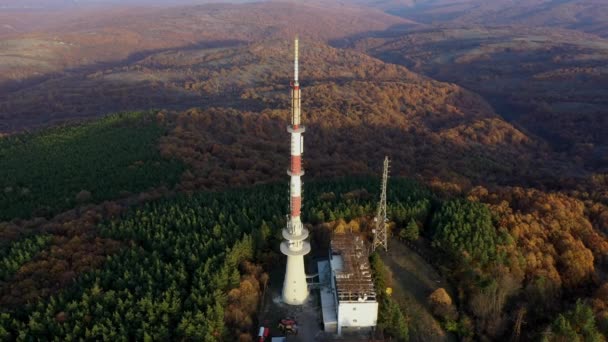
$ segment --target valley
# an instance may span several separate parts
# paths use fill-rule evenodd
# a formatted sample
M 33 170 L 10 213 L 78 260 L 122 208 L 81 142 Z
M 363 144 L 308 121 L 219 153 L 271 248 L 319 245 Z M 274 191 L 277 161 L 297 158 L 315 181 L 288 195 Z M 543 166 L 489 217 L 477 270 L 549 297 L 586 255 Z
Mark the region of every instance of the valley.
M 608 89 L 605 66 L 608 59 L 608 40 L 572 31 L 563 31 L 552 29 L 523 29 L 514 27 L 490 29 L 474 28 L 449 29 L 413 32 L 400 38 L 380 37 L 361 39 L 352 45 L 359 50 L 365 51 L 385 61 L 401 64 L 413 70 L 447 82 L 453 82 L 484 96 L 503 117 L 511 123 L 545 139 L 558 151 L 585 158 L 586 168 L 603 170 L 606 166 L 605 154 L 608 136 L 605 113 L 608 109 L 608 104 L 604 95 Z

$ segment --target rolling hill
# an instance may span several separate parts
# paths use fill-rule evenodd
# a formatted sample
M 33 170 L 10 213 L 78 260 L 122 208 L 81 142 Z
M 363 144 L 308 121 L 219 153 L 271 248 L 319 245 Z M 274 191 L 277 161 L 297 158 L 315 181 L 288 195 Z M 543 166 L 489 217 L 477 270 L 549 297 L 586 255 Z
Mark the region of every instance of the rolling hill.
M 83 67 L 97 67 L 96 63 L 114 63 L 123 61 L 135 54 L 220 41 L 239 41 L 248 42 L 273 37 L 291 37 L 299 30 L 303 36 L 324 40 L 337 38 L 371 30 L 383 30 L 392 26 L 411 22 L 378 11 L 354 7 L 325 7 L 313 4 L 299 4 L 287 2 L 257 3 L 241 5 L 219 4 L 169 8 L 139 7 L 114 7 L 98 10 L 92 13 L 86 11 L 74 16 L 71 20 L 64 19 L 45 32 L 34 32 L 13 36 L 0 40 L 0 90 L 9 87 L 18 88 L 29 79 L 44 79 L 46 75 Z
M 480 0 L 429 0 L 407 1 L 393 1 L 363 0 L 362 3 L 385 10 L 389 13 L 397 15 L 420 22 L 430 24 L 473 25 L 495 26 L 514 25 L 532 27 L 542 26 L 577 30 L 606 37 L 608 36 L 608 3 L 602 0 L 529 0 L 523 1 L 501 0 L 488 1 Z
M 351 159 L 342 166 L 365 173 L 369 170 L 365 163 L 357 160 L 356 156 L 372 150 L 383 149 L 388 153 L 404 154 L 402 167 L 405 174 L 442 174 L 455 179 L 464 180 L 463 176 L 511 179 L 516 160 L 522 165 L 534 162 L 538 153 L 547 153 L 542 142 L 519 131 L 495 114 L 491 107 L 479 97 L 454 85 L 437 82 L 415 74 L 402 67 L 384 63 L 361 53 L 332 48 L 328 44 L 306 39 L 302 45 L 302 78 L 306 90 L 304 104 L 307 109 L 307 122 L 319 126 L 319 142 L 328 139 L 335 144 L 319 143 L 318 148 L 313 148 L 318 165 L 311 168 L 312 173 L 336 175 L 342 173 L 331 169 L 332 158 Z M 186 50 L 174 49 L 151 54 L 126 65 L 57 78 L 13 93 L 11 97 L 3 98 L 4 123 L 12 129 L 50 124 L 76 118 L 94 117 L 110 111 L 161 108 L 180 110 L 192 107 L 223 108 L 213 121 L 220 126 L 224 121 L 235 119 L 229 112 L 235 110 L 247 120 L 253 119 L 251 111 L 274 117 L 287 115 L 283 110 L 288 103 L 286 77 L 290 72 L 289 52 L 283 39 L 271 39 L 248 45 L 234 44 L 192 47 Z M 209 138 L 224 141 L 231 131 L 213 129 L 208 134 L 221 131 L 221 136 Z M 44 102 L 49 102 L 45 115 L 40 117 L 36 110 Z M 236 131 L 232 144 L 240 145 L 239 141 L 251 137 L 239 135 Z M 432 153 L 421 149 L 434 149 L 433 155 L 445 155 L 438 159 L 425 157 Z M 453 161 L 452 166 L 438 160 Z M 335 135 L 343 130 L 351 133 Z M 466 162 L 470 157 L 479 161 Z M 410 165 L 406 160 L 417 160 Z M 377 136 L 372 140 L 363 138 Z
M 289 57 L 282 42 L 294 35 L 297 27 L 305 39 L 303 77 L 314 86 L 309 90 L 319 95 L 306 100 L 314 112 L 332 113 L 323 117 L 313 115 L 310 119 L 321 124 L 343 127 L 348 123 L 364 136 L 372 136 L 374 129 L 401 127 L 394 133 L 396 138 L 407 132 L 408 141 L 385 141 L 389 145 L 416 146 L 404 160 L 426 155 L 415 152 L 418 148 L 435 148 L 434 154 L 445 153 L 445 160 L 452 160 L 454 155 L 470 154 L 448 165 L 422 158 L 411 166 L 403 165 L 408 174 L 441 172 L 450 178 L 465 181 L 468 177 L 509 182 L 517 179 L 516 164 L 534 166 L 537 175 L 526 177 L 526 181 L 554 179 L 545 175 L 573 176 L 580 173 L 579 162 L 566 162 L 549 151 L 543 140 L 506 122 L 481 98 L 456 86 L 433 81 L 386 62 L 403 64 L 417 71 L 454 83 L 460 79 L 434 75 L 427 69 L 395 58 L 390 54 L 408 48 L 411 56 L 424 47 L 400 44 L 411 36 L 403 36 L 403 27 L 417 24 L 374 10 L 337 3 L 327 7 L 318 2 L 305 5 L 283 2 L 267 2 L 241 5 L 221 4 L 134 11 L 128 8 L 115 8 L 89 19 L 84 17 L 55 26 L 52 33 L 34 33 L 0 41 L 4 47 L 0 65 L 6 71 L 0 103 L 1 131 L 5 133 L 46 126 L 76 119 L 91 118 L 115 111 L 160 108 L 182 110 L 193 107 L 211 108 L 216 107 L 259 112 L 269 108 L 278 108 L 286 103 L 284 83 L 289 71 Z M 394 43 L 368 49 L 366 35 L 399 31 Z M 362 37 L 356 43 L 360 52 L 349 52 L 329 47 L 327 43 L 354 36 Z M 358 126 L 372 123 L 376 128 L 368 130 Z M 477 156 L 485 162 L 463 162 Z M 368 57 L 365 52 L 378 57 L 385 62 Z M 425 65 L 433 61 L 421 55 Z M 469 88 L 484 92 L 466 83 L 460 83 Z
M 472 28 L 421 30 L 397 37 L 362 39 L 354 46 L 385 61 L 405 65 L 413 70 L 444 81 L 453 82 L 475 91 L 490 101 L 501 115 L 513 123 L 545 138 L 557 149 L 584 158 L 589 168 L 602 170 L 608 166 L 605 156 L 608 147 L 606 113 L 608 104 L 604 95 L 608 90 L 608 70 L 604 67 L 608 61 L 608 41 L 595 36 L 568 30 L 537 28 L 506 27 L 502 28 Z

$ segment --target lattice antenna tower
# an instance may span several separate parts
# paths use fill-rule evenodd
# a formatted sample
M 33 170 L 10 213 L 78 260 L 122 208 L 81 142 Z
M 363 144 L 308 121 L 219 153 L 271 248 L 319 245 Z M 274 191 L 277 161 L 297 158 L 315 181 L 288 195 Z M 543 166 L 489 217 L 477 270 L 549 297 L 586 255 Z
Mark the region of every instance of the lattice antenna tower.
M 389 172 L 389 159 L 387 155 L 384 160 L 383 173 L 381 187 L 381 193 L 380 200 L 378 204 L 376 216 L 374 220 L 375 222 L 375 227 L 373 231 L 374 237 L 372 247 L 372 251 L 374 251 L 379 247 L 383 247 L 386 251 L 388 250 L 387 233 L 387 221 L 388 223 L 387 214 L 387 184 Z

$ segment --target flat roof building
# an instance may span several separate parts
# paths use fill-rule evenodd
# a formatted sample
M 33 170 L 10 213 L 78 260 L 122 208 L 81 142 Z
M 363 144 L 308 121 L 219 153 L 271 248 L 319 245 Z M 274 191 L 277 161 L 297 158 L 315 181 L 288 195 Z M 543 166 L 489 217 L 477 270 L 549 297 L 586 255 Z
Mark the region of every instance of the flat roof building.
M 378 305 L 371 270 L 368 259 L 368 253 L 364 241 L 360 236 L 353 234 L 337 234 L 332 237 L 329 256 L 329 260 L 319 262 L 319 280 L 321 284 L 327 284 L 321 290 L 321 302 L 324 326 L 326 332 L 334 332 L 340 335 L 347 331 L 367 331 L 372 329 L 377 325 Z

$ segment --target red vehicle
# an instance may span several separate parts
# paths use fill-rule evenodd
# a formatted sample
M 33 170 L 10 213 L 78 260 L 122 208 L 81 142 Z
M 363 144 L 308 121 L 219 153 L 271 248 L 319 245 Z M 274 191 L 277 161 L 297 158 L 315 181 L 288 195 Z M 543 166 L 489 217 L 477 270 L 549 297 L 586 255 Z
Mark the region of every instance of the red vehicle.
M 265 327 L 260 327 L 258 335 L 258 342 L 265 342 L 269 336 L 270 331 L 269 328 Z
M 279 319 L 279 324 L 278 326 L 281 331 L 286 334 L 290 334 L 297 335 L 298 329 L 296 320 L 292 318 L 285 318 L 280 320 Z

